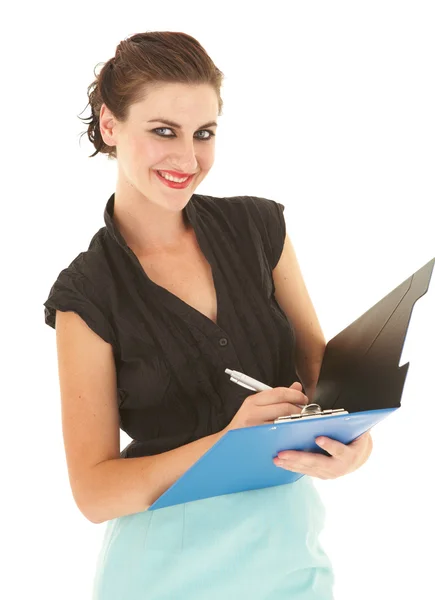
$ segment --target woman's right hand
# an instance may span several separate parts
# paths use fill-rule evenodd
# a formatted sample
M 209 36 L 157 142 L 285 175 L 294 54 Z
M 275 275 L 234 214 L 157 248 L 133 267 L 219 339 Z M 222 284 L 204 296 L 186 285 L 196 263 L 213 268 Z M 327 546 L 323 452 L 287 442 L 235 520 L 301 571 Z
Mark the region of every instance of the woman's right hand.
M 228 426 L 224 430 L 225 432 L 235 429 L 266 424 L 273 424 L 274 420 L 281 416 L 286 416 L 292 414 L 300 413 L 302 409 L 298 405 L 305 405 L 309 403 L 308 398 L 302 391 L 302 385 L 298 382 L 294 382 L 289 388 L 285 387 L 279 387 L 252 394 L 246 398 Z

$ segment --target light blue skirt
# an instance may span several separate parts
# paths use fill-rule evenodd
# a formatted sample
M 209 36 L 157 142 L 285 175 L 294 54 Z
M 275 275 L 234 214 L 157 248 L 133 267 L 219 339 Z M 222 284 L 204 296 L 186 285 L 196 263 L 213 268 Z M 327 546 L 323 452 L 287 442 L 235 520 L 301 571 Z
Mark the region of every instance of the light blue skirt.
M 311 477 L 305 476 L 294 483 L 200 500 L 153 511 L 146 511 L 108 521 L 98 561 L 94 584 L 93 600 L 224 600 L 234 600 L 242 595 L 252 600 L 332 600 L 334 578 L 331 563 L 319 543 L 319 535 L 324 526 L 325 510 Z

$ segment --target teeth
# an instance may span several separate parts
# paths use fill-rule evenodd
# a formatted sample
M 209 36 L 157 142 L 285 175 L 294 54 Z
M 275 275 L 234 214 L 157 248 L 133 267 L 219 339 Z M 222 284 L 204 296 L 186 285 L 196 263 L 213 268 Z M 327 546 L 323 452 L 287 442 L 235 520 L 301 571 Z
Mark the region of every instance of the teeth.
M 176 178 L 169 174 L 158 171 L 159 175 L 160 175 L 164 178 L 171 181 L 181 183 L 187 181 L 188 177 L 182 178 Z

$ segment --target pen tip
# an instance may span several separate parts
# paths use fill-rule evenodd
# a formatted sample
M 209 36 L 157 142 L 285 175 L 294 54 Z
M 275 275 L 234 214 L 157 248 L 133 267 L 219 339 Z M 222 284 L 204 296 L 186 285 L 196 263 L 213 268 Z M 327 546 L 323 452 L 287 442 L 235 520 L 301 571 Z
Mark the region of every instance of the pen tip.
M 232 374 L 232 370 L 227 368 L 226 370 L 225 368 L 225 373 L 229 374 L 230 375 Z

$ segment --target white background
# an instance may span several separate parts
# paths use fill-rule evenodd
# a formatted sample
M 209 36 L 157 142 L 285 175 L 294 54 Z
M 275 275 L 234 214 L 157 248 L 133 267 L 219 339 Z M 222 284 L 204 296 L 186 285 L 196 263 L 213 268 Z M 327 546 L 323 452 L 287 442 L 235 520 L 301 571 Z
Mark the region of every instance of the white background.
M 435 256 L 433 215 L 435 146 L 434 3 L 417 1 L 367 1 L 271 2 L 261 3 L 154 2 L 22 3 L 14 13 L 3 10 L 2 39 L 2 152 L 2 389 L 3 443 L 1 544 L 3 548 L 2 598 L 88 599 L 105 524 L 95 525 L 85 519 L 74 503 L 68 479 L 61 429 L 55 332 L 44 323 L 43 303 L 60 271 L 88 247 L 91 237 L 103 224 L 103 209 L 116 184 L 116 163 L 101 155 L 88 159 L 94 149 L 84 135 L 79 145 L 79 134 L 87 127 L 77 118 L 90 115 L 85 89 L 94 80 L 93 68 L 113 56 L 119 41 L 137 32 L 159 30 L 183 31 L 197 38 L 224 74 L 223 108 L 216 139 L 216 164 L 197 192 L 216 196 L 257 195 L 285 203 L 285 219 L 310 293 L 326 337 L 330 339 Z M 433 435 L 435 295 L 435 283 L 415 305 L 401 362 L 411 361 L 400 410 L 373 429 L 374 449 L 369 461 L 357 472 L 334 481 L 315 481 L 328 511 L 322 539 L 336 571 L 335 599 L 432 598 L 434 551 Z M 130 440 L 122 433 L 122 448 Z

